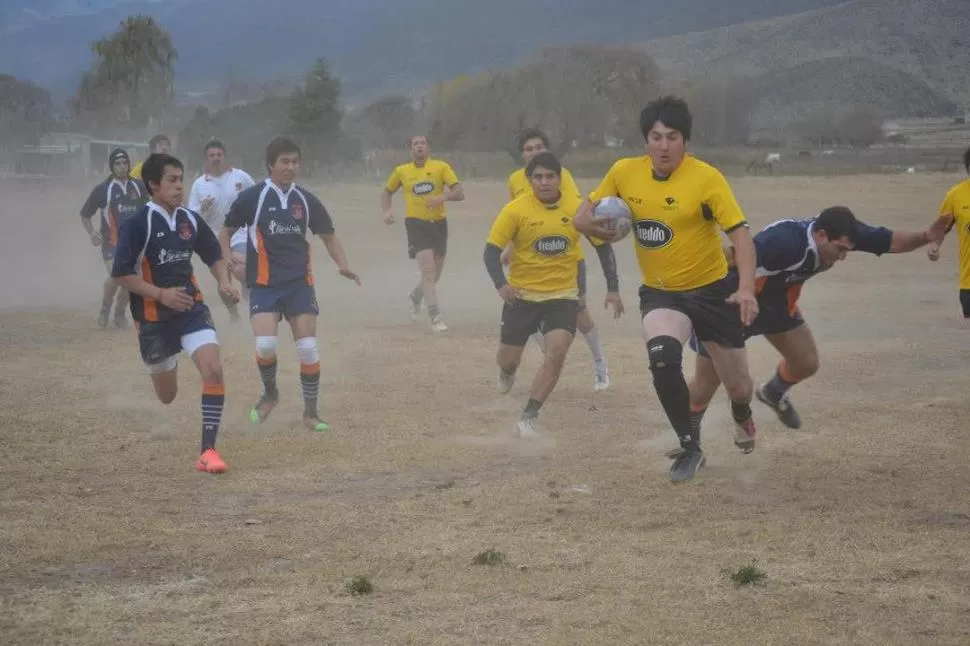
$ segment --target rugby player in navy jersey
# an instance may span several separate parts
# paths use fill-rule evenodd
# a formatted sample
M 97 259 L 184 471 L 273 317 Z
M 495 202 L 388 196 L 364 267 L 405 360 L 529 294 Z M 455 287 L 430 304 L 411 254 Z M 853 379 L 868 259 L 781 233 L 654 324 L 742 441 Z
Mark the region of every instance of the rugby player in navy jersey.
M 320 237 L 342 276 L 360 285 L 360 278 L 349 269 L 342 244 L 336 236 L 330 215 L 317 197 L 294 183 L 300 168 L 301 149 L 294 141 L 278 136 L 267 145 L 266 162 L 269 178 L 241 192 L 228 211 L 220 237 L 223 254 L 228 257 L 230 241 L 238 228 L 247 227 L 246 283 L 250 290 L 250 319 L 256 342 L 256 361 L 265 391 L 249 413 L 252 423 L 264 422 L 278 402 L 277 375 L 277 327 L 282 317 L 289 320 L 299 360 L 304 403 L 303 425 L 314 431 L 325 431 L 330 428 L 319 416 L 317 405 L 319 393 L 320 359 L 316 333 L 316 319 L 319 311 L 314 288 L 308 231 Z
M 217 237 L 201 216 L 182 207 L 184 191 L 183 180 L 184 168 L 179 160 L 167 154 L 152 154 L 143 164 L 142 177 L 151 200 L 122 225 L 112 271 L 117 284 L 131 292 L 130 308 L 137 327 L 141 356 L 150 373 L 157 396 L 165 404 L 171 403 L 177 395 L 177 357 L 183 349 L 191 358 L 202 376 L 202 447 L 195 469 L 209 473 L 222 473 L 228 468 L 214 447 L 221 420 L 225 395 L 218 342 L 210 312 L 204 302 L 193 272 L 192 257 L 195 252 L 211 270 L 223 295 L 238 301 L 239 294 L 232 285 Z
M 107 274 L 103 287 L 102 303 L 98 319 L 99 326 L 104 327 L 108 325 L 112 304 L 114 300 L 114 326 L 121 328 L 126 326 L 125 310 L 128 306 L 128 291 L 119 288 L 111 276 L 112 266 L 121 225 L 146 202 L 142 183 L 130 177 L 130 160 L 126 151 L 117 147 L 109 153 L 110 176 L 94 187 L 80 211 L 81 220 L 92 244 L 100 247 Z M 95 228 L 92 222 L 96 214 L 100 214 L 99 227 Z
M 764 335 L 783 357 L 773 377 L 755 391 L 758 399 L 774 411 L 785 426 L 796 429 L 801 427 L 800 417 L 788 397 L 788 391 L 796 384 L 814 375 L 820 366 L 816 341 L 797 304 L 804 282 L 829 269 L 837 262 L 845 259 L 849 252 L 859 251 L 878 255 L 910 252 L 942 238 L 947 222 L 941 217 L 928 230 L 916 232 L 894 231 L 884 227 L 873 227 L 858 220 L 850 209 L 842 206 L 825 208 L 817 217 L 801 220 L 780 220 L 769 225 L 754 236 L 757 261 L 756 288 L 759 304 L 759 313 L 752 325 L 745 327 L 745 338 Z M 697 354 L 694 376 L 690 384 L 691 420 L 695 433 L 699 433 L 702 416 L 721 383 L 704 346 L 693 336 L 689 342 Z M 670 453 L 679 454 L 679 448 Z

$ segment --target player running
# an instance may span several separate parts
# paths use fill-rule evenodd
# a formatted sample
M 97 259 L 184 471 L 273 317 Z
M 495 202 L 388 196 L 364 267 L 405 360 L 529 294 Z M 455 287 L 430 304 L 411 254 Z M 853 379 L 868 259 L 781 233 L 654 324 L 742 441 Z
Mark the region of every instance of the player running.
M 224 404 L 225 394 L 218 342 L 210 312 L 204 302 L 195 277 L 191 260 L 194 252 L 209 266 L 224 296 L 237 298 L 216 236 L 202 218 L 182 206 L 184 168 L 179 160 L 167 154 L 153 154 L 144 163 L 142 176 L 152 200 L 122 225 L 112 273 L 119 286 L 131 292 L 131 311 L 137 327 L 141 356 L 148 368 L 158 399 L 166 405 L 174 401 L 178 390 L 178 354 L 183 350 L 191 357 L 202 377 L 202 444 L 196 470 L 209 473 L 224 473 L 228 467 L 215 449 Z
M 561 191 L 562 166 L 552 153 L 542 152 L 532 157 L 525 169 L 533 190 L 509 202 L 501 211 L 492 226 L 484 252 L 484 261 L 490 277 L 504 302 L 497 362 L 500 370 L 499 387 L 503 393 L 511 389 L 525 345 L 532 334 L 541 330 L 545 340 L 545 353 L 543 364 L 533 381 L 529 400 L 517 423 L 517 434 L 523 438 L 537 438 L 536 422 L 540 408 L 554 389 L 576 330 L 579 307 L 578 267 L 580 234 L 573 225 L 573 216 L 582 200 L 576 193 Z M 603 243 L 598 246 L 608 284 L 607 302 L 612 304 L 616 318 L 624 311 L 618 290 L 615 259 L 610 243 Z M 511 243 L 513 252 L 507 279 L 501 261 L 502 250 Z
M 752 391 L 742 325 L 750 324 L 759 313 L 755 290 L 755 251 L 746 221 L 724 176 L 713 167 L 686 153 L 693 119 L 685 100 L 668 96 L 650 102 L 639 115 L 648 155 L 616 161 L 597 189 L 583 203 L 575 219 L 576 228 L 587 235 L 611 240 L 614 233 L 593 219 L 594 206 L 606 196 L 623 198 L 632 210 L 637 257 L 644 281 L 639 291 L 642 326 L 657 395 L 684 450 L 670 469 L 673 482 L 689 480 L 706 461 L 690 418 L 690 394 L 682 369 L 683 346 L 693 331 L 708 348 L 732 402 L 732 414 L 736 424 L 735 443 L 746 454 L 754 449 L 756 432 L 750 405 Z M 718 227 L 728 235 L 736 251 L 738 271 L 731 275 L 720 243 Z
M 576 326 L 583 333 L 594 360 L 594 390 L 599 391 L 607 389 L 610 385 L 609 371 L 598 330 L 586 305 L 585 291 L 586 283 L 586 264 L 581 244 L 578 249 L 579 255 L 579 313 Z M 518 148 L 525 166 L 537 154 L 549 150 L 549 140 L 545 133 L 537 129 L 527 129 L 518 136 Z M 533 190 L 523 167 L 511 173 L 508 179 L 508 189 L 512 200 Z M 571 173 L 563 166 L 561 178 L 561 191 L 565 194 L 574 194 L 583 198 Z M 502 254 L 502 264 L 507 265 L 511 256 L 512 247 L 507 247 Z M 544 352 L 544 338 L 540 332 L 536 332 L 532 337 Z
M 194 181 L 190 191 L 189 208 L 202 215 L 213 231 L 220 231 L 230 207 L 240 192 L 254 185 L 254 181 L 249 174 L 240 169 L 225 165 L 225 146 L 221 141 L 211 140 L 204 147 L 205 161 L 203 174 Z M 245 227 L 241 227 L 230 241 L 231 255 L 226 257 L 231 273 L 238 276 L 237 248 L 245 254 Z M 222 300 L 229 312 L 232 321 L 240 320 L 237 303 L 223 296 Z M 242 265 L 244 270 L 245 259 L 243 255 Z
M 148 142 L 149 151 L 149 155 L 158 153 L 163 154 L 171 154 L 172 150 L 172 146 L 168 137 L 163 134 L 157 134 L 150 138 Z M 137 179 L 143 179 L 142 174 L 143 162 L 139 162 L 131 171 L 131 177 Z
M 940 215 L 947 223 L 947 228 L 943 236 L 956 224 L 958 231 L 959 257 L 959 297 L 964 318 L 970 320 L 970 179 L 966 179 L 952 187 L 947 193 L 940 208 Z M 938 261 L 940 254 L 940 249 L 943 239 L 942 237 L 928 248 L 928 257 L 933 261 Z M 970 175 L 970 147 L 963 155 L 965 169 Z
M 103 285 L 102 302 L 97 324 L 102 328 L 108 325 L 113 300 L 114 304 L 114 326 L 123 329 L 127 324 L 125 311 L 129 302 L 129 292 L 120 288 L 112 278 L 112 267 L 121 226 L 129 217 L 133 216 L 146 201 L 141 183 L 131 178 L 129 174 L 130 160 L 126 151 L 117 147 L 109 153 L 110 176 L 94 188 L 80 210 L 81 221 L 93 246 L 101 246 L 101 252 L 107 275 Z M 96 213 L 100 213 L 100 225 L 96 231 L 91 221 Z
M 342 244 L 335 234 L 331 217 L 317 197 L 294 183 L 300 169 L 301 148 L 289 138 L 276 137 L 266 147 L 267 180 L 243 191 L 231 206 L 220 235 L 223 253 L 228 255 L 231 239 L 239 228 L 247 227 L 246 283 L 250 290 L 250 320 L 256 343 L 256 361 L 265 391 L 250 412 L 250 420 L 254 423 L 264 422 L 278 403 L 277 376 L 277 335 L 279 322 L 283 316 L 289 321 L 298 355 L 304 403 L 303 424 L 311 430 L 321 432 L 330 429 L 318 414 L 320 360 L 316 331 L 316 321 L 319 310 L 315 294 L 307 230 L 320 237 L 342 276 L 360 285 L 360 278 L 349 269 Z
M 392 209 L 392 196 L 399 188 L 404 187 L 406 215 L 405 222 L 409 257 L 417 261 L 421 277 L 420 282 L 410 294 L 412 317 L 416 317 L 420 310 L 423 299 L 427 304 L 432 329 L 440 332 L 448 329 L 441 315 L 436 292 L 436 283 L 440 280 L 447 251 L 448 225 L 445 212 L 444 202 L 465 200 L 463 190 L 453 169 L 444 161 L 431 158 L 429 139 L 423 135 L 410 138 L 408 143 L 413 161 L 397 166 L 390 175 L 381 196 L 381 204 L 385 224 L 390 225 L 396 221 Z
M 745 328 L 745 338 L 763 335 L 783 356 L 773 377 L 756 391 L 757 398 L 773 410 L 784 425 L 793 429 L 801 428 L 801 419 L 787 394 L 792 387 L 814 375 L 819 367 L 818 349 L 810 328 L 803 318 L 798 302 L 804 283 L 845 259 L 849 252 L 856 251 L 878 255 L 910 252 L 942 237 L 947 221 L 942 217 L 928 230 L 917 232 L 893 231 L 884 227 L 874 227 L 857 220 L 851 209 L 841 206 L 828 207 L 814 218 L 802 220 L 783 220 L 772 223 L 754 236 L 757 260 L 757 289 L 759 313 L 753 324 Z M 693 432 L 699 436 L 702 416 L 721 383 L 705 346 L 692 337 L 691 345 L 697 354 L 694 376 L 690 385 Z M 680 454 L 680 448 L 669 453 L 672 457 Z

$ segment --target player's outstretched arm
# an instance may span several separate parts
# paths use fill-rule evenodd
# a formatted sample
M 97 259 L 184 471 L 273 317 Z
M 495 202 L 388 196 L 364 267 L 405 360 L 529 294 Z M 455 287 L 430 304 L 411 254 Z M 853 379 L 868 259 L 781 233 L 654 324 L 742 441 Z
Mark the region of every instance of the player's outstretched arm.
M 447 187 L 447 188 L 444 192 L 445 197 L 445 201 L 456 202 L 464 201 L 465 197 L 462 185 L 459 183 L 455 183 Z
M 358 275 L 350 270 L 343 246 L 339 238 L 333 233 L 318 235 L 327 249 L 328 253 L 338 268 L 340 274 L 344 277 L 355 282 L 360 287 L 361 281 Z
M 927 251 L 927 255 L 930 260 L 935 262 L 939 259 L 941 246 L 946 236 L 952 228 L 955 222 L 955 218 L 951 215 L 941 215 L 930 228 L 937 232 L 937 236 L 929 244 Z M 940 228 L 942 228 L 942 233 L 938 233 Z
M 395 223 L 395 218 L 392 209 L 392 198 L 393 192 L 386 188 L 381 191 L 381 206 L 383 217 L 385 224 L 389 225 Z
M 483 260 L 488 274 L 500 296 L 505 302 L 511 304 L 518 298 L 518 291 L 511 285 L 508 282 L 503 269 L 501 259 L 502 248 L 490 242 L 486 243 L 483 255 Z
M 231 252 L 231 239 L 238 229 L 238 227 L 227 227 L 225 226 L 221 228 L 218 238 L 222 258 L 226 260 L 228 272 L 233 273 L 233 256 Z
M 593 217 L 593 212 L 596 205 L 586 197 L 581 204 L 574 218 L 574 227 L 581 233 L 589 237 L 594 237 L 606 241 L 611 241 L 615 235 L 615 232 L 611 231 L 604 225 L 595 221 Z
M 106 202 L 107 189 L 102 184 L 93 189 L 89 196 L 82 207 L 80 213 L 82 224 L 93 246 L 100 246 L 102 243 L 102 236 L 100 232 L 96 231 L 93 225 L 93 218 L 99 209 L 105 208 Z
M 624 313 L 625 309 L 619 293 L 619 283 L 615 253 L 611 244 L 607 242 L 600 243 L 591 239 L 590 241 L 597 253 L 607 284 L 607 294 L 604 303 L 604 309 L 612 307 L 614 319 L 618 318 Z
M 240 298 L 238 290 L 232 283 L 227 260 L 230 255 L 224 252 L 220 239 L 201 217 L 197 222 L 198 232 L 195 243 L 194 250 L 209 268 L 212 275 L 216 278 L 220 293 L 234 302 L 238 302 Z
M 757 263 L 755 246 L 749 227 L 745 225 L 737 226 L 727 234 L 734 249 L 734 256 L 739 278 L 739 284 L 738 291 L 730 297 L 729 301 L 739 305 L 742 323 L 747 326 L 753 323 L 758 313 L 758 304 L 755 292 L 755 278 Z

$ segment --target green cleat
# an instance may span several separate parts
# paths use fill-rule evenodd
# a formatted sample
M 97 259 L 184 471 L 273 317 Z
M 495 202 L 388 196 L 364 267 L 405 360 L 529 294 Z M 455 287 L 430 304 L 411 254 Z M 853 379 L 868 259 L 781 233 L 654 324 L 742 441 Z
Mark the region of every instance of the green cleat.
M 266 420 L 277 404 L 278 399 L 274 397 L 269 397 L 265 393 L 250 411 L 249 416 L 250 423 L 261 424 Z
M 330 430 L 329 424 L 317 418 L 304 418 L 303 423 L 310 430 L 316 432 L 326 432 Z

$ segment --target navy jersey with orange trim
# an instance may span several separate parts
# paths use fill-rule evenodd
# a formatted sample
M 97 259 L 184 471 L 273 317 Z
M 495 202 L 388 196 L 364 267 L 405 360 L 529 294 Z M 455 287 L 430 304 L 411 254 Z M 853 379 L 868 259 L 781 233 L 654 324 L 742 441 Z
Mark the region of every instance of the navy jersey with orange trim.
M 299 281 L 312 285 L 313 281 L 307 230 L 316 235 L 329 235 L 335 233 L 331 217 L 319 199 L 307 190 L 294 184 L 285 192 L 268 180 L 241 191 L 225 217 L 226 228 L 248 227 L 246 272 L 247 286 L 285 286 Z
M 200 303 L 204 300 L 193 272 L 192 255 L 196 252 L 207 266 L 211 266 L 221 259 L 221 248 L 217 237 L 201 216 L 180 206 L 172 215 L 154 202 L 149 202 L 123 224 L 120 232 L 112 270 L 112 277 L 139 275 L 147 282 L 162 288 L 182 287 Z M 140 322 L 165 321 L 181 314 L 154 300 L 131 292 L 130 305 L 133 320 Z
M 141 183 L 134 179 L 123 181 L 110 177 L 103 182 L 94 187 L 80 211 L 80 216 L 85 219 L 90 219 L 100 211 L 101 216 L 100 231 L 102 238 L 102 255 L 105 260 L 110 260 L 114 254 L 121 225 L 138 211 L 145 202 L 146 194 Z
M 815 218 L 800 220 L 783 220 L 770 224 L 754 236 L 757 261 L 756 278 L 759 301 L 779 305 L 784 304 L 792 315 L 795 311 L 802 286 L 810 278 L 826 270 L 821 264 L 813 237 Z M 855 245 L 853 250 L 879 255 L 889 252 L 892 241 L 892 231 L 884 227 L 874 227 L 857 221 Z

